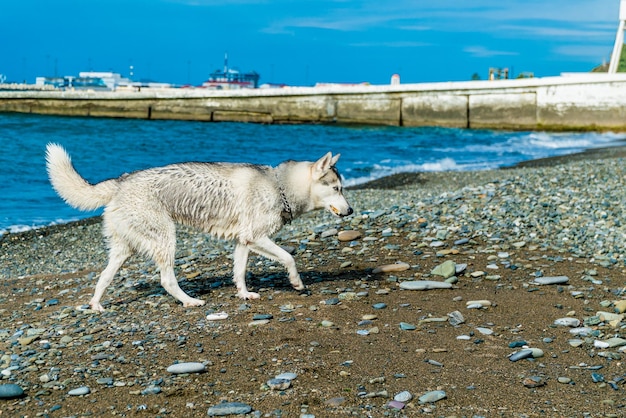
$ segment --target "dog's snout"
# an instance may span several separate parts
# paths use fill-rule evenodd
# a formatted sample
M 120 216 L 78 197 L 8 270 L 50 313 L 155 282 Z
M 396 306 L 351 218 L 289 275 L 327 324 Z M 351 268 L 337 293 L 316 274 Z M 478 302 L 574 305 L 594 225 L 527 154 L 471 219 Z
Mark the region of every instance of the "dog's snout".
M 340 213 L 340 216 L 343 217 L 349 216 L 353 214 L 354 212 L 351 206 L 348 206 L 345 213 Z

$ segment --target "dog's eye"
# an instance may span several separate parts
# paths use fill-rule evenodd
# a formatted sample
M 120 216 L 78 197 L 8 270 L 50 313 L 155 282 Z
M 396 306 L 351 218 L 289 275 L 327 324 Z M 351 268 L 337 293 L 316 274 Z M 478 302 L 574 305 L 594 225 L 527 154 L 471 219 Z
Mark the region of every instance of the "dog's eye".
M 334 186 L 333 189 L 334 191 L 339 192 L 340 188 L 338 186 Z

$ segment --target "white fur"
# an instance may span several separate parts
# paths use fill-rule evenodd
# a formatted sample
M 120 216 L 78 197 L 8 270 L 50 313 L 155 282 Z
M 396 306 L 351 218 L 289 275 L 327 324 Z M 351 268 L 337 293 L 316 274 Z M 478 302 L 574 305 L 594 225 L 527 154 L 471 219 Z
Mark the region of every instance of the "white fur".
M 238 296 L 244 299 L 257 299 L 259 294 L 247 291 L 245 275 L 249 250 L 281 263 L 287 268 L 290 282 L 295 289 L 304 289 L 293 257 L 269 238 L 291 219 L 311 210 L 325 208 L 338 217 L 352 214 L 352 209 L 342 194 L 341 180 L 334 167 L 339 157 L 328 153 L 316 162 L 285 162 L 276 167 L 226 163 L 183 163 L 139 171 L 92 185 L 80 176 L 73 166 L 70 157 L 60 145 L 48 143 L 46 157 L 50 180 L 55 190 L 70 206 L 89 211 L 105 205 L 103 217 L 103 231 L 109 246 L 109 262 L 100 276 L 90 303 L 92 309 L 102 311 L 101 298 L 117 272 L 128 257 L 138 251 L 154 260 L 160 269 L 162 286 L 186 307 L 203 305 L 205 301 L 188 296 L 178 285 L 174 271 L 176 223 L 194 226 L 217 237 L 236 241 L 234 253 L 233 277 Z

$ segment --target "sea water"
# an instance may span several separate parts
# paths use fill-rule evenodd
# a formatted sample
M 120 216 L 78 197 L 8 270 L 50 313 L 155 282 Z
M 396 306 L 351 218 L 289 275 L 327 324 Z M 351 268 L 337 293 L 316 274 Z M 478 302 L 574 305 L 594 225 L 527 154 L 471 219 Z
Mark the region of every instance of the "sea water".
M 608 133 L 568 133 L 522 132 L 458 129 L 320 125 L 271 125 L 236 123 L 220 123 L 46 116 L 19 114 L 0 114 L 0 233 L 12 232 L 99 215 L 101 211 L 81 212 L 66 205 L 51 188 L 45 168 L 45 145 L 52 141 L 64 146 L 70 154 L 77 169 L 89 182 L 94 183 L 140 169 L 185 161 L 226 161 L 276 165 L 285 160 L 315 160 L 329 151 L 342 154 L 338 165 L 347 185 L 353 185 L 400 172 L 484 170 L 510 166 L 522 161 L 571 153 L 591 148 L 611 145 L 622 139 L 624 135 Z

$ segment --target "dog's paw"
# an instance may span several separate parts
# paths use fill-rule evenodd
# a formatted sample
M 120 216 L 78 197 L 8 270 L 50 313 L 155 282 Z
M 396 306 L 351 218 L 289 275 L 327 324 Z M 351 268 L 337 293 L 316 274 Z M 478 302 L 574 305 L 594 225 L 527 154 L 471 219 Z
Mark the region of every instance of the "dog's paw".
M 312 294 L 310 290 L 308 288 L 304 287 L 303 289 L 297 289 L 299 290 L 299 294 L 303 296 L 310 296 Z
M 301 282 L 297 284 L 292 285 L 295 290 L 299 290 L 299 291 L 307 289 L 306 288 L 306 286 Z
M 183 307 L 193 307 L 202 306 L 206 303 L 205 302 L 204 300 L 191 298 L 191 299 L 184 302 L 183 303 Z
M 237 293 L 237 295 L 238 297 L 245 300 L 258 299 L 260 298 L 260 295 L 258 293 L 246 291 L 241 291 Z
M 96 302 L 90 302 L 89 304 L 92 310 L 99 312 L 104 312 L 105 310 L 103 306 L 100 303 Z

